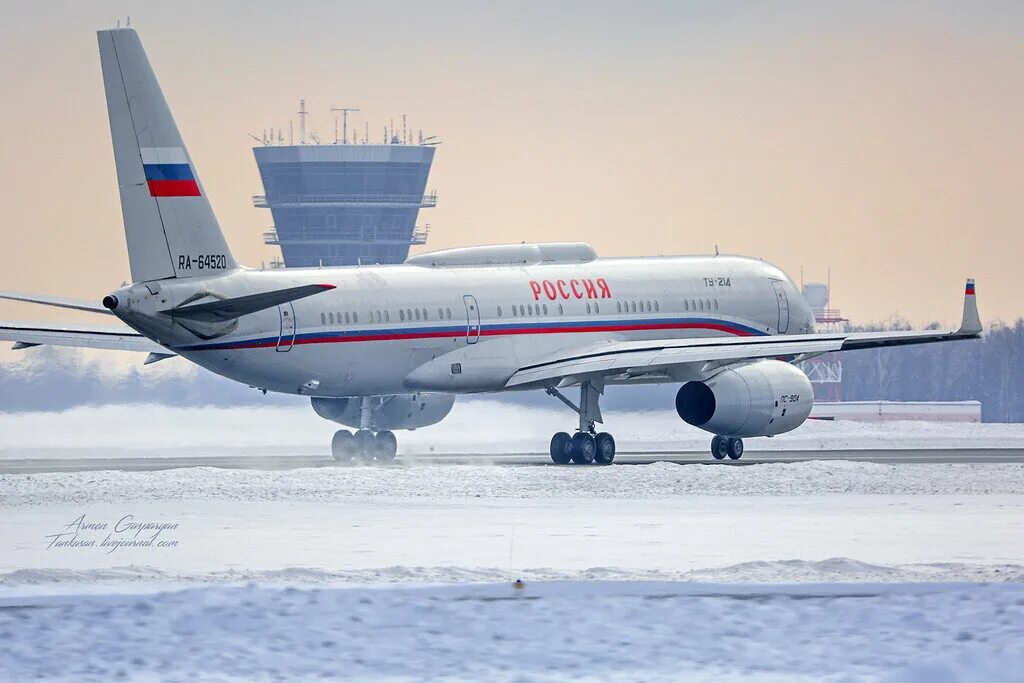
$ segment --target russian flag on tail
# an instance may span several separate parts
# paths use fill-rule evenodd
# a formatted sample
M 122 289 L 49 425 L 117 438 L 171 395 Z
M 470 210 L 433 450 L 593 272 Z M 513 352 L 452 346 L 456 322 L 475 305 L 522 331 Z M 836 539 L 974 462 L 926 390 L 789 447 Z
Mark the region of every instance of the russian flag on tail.
M 184 149 L 159 147 L 160 148 L 140 148 L 145 176 L 151 197 L 196 197 L 202 195 Z
M 965 291 L 965 295 L 970 296 L 975 296 L 975 281 L 972 279 L 968 279 L 966 284 Z

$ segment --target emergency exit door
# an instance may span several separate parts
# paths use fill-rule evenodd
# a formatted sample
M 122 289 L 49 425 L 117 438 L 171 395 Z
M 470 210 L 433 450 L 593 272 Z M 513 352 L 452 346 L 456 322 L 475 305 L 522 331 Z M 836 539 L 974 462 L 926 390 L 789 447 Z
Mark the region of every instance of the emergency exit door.
M 778 304 L 778 324 L 777 328 L 780 333 L 787 333 L 790 320 L 788 298 L 783 282 L 772 280 Z
M 467 344 L 474 344 L 479 340 L 480 334 L 480 314 L 477 302 L 473 295 L 464 295 L 464 302 L 466 310 L 467 327 L 466 340 Z
M 281 352 L 287 352 L 293 347 L 296 332 L 295 317 L 293 303 L 278 305 L 280 317 L 280 332 L 278 341 L 276 347 L 276 351 Z

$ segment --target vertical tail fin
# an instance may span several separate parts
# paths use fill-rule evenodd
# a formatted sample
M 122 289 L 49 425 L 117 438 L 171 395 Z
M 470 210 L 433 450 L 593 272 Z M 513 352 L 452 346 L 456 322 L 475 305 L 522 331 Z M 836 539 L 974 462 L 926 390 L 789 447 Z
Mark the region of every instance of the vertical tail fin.
M 136 282 L 176 277 L 181 278 L 215 274 L 237 267 L 228 247 L 138 36 L 132 28 L 117 28 L 97 32 L 132 280 Z

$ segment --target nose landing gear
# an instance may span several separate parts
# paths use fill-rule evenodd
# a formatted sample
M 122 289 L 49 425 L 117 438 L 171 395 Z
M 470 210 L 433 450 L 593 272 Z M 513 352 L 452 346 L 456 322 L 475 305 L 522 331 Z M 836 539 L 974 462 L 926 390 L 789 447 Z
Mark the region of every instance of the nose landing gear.
M 721 460 L 727 457 L 733 460 L 740 459 L 744 451 L 744 444 L 741 438 L 716 435 L 712 440 L 711 445 L 711 454 L 717 460 Z
M 604 387 L 587 380 L 580 386 L 581 398 L 578 407 L 551 384 L 546 389 L 546 393 L 557 398 L 579 414 L 579 426 L 577 432 L 571 436 L 566 432 L 558 432 L 552 438 L 550 444 L 550 457 L 555 464 L 592 464 L 607 465 L 613 462 L 616 450 L 614 438 L 608 433 L 595 433 L 595 423 L 603 422 L 599 407 L 599 398 Z

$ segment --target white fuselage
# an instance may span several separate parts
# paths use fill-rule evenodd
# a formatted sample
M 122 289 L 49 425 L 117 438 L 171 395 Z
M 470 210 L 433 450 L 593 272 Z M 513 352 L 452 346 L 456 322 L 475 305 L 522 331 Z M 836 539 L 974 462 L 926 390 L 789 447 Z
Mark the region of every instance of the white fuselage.
M 760 260 L 730 256 L 603 258 L 585 263 L 557 263 L 528 266 L 483 266 L 439 267 L 408 265 L 259 271 L 239 270 L 213 277 L 133 285 L 118 292 L 119 299 L 131 303 L 115 312 L 128 324 L 208 370 L 264 390 L 325 396 L 379 395 L 424 390 L 459 393 L 501 390 L 513 372 L 567 348 L 581 350 L 604 342 L 730 335 L 801 334 L 811 331 L 813 316 L 793 282 L 780 269 Z M 227 298 L 311 283 L 335 285 L 335 289 L 243 317 L 230 324 L 187 330 L 158 313 L 201 293 Z

